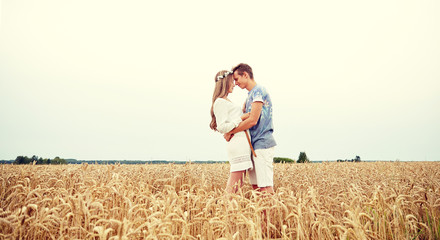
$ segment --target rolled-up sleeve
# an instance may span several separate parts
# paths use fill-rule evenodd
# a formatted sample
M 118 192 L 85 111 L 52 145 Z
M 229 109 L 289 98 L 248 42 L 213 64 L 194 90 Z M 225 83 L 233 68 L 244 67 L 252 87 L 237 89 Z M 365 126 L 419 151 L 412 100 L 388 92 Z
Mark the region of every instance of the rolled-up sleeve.
M 216 117 L 217 129 L 220 133 L 224 134 L 231 131 L 233 129 L 239 125 L 242 120 L 240 119 L 242 118 L 237 118 L 232 120 L 228 120 L 229 113 L 229 109 L 226 102 L 220 101 L 216 101 L 214 104 L 213 108 L 215 117 Z
M 261 89 L 260 88 L 256 89 L 253 93 L 252 99 L 253 98 L 252 102 L 264 102 L 263 97 L 263 93 Z

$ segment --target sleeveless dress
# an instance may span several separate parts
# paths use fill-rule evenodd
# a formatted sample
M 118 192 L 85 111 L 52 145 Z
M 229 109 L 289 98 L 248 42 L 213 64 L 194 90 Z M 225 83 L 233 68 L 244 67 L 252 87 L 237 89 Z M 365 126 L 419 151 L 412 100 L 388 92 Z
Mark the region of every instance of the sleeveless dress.
M 227 150 L 228 160 L 230 164 L 230 172 L 249 170 L 253 168 L 253 165 L 251 159 L 251 150 L 246 136 L 244 131 L 235 134 L 227 144 Z M 239 106 L 234 104 L 227 100 L 222 98 L 218 98 L 214 103 L 213 108 L 214 114 L 216 118 L 217 125 L 217 129 L 220 133 L 224 134 L 230 131 L 239 125 L 242 120 L 241 119 L 242 111 Z

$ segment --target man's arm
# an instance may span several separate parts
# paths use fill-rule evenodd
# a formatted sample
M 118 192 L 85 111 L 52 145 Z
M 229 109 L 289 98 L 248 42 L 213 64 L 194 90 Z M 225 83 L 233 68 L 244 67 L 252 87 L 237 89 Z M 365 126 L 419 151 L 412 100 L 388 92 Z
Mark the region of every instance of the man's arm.
M 256 125 L 257 124 L 262 110 L 263 104 L 263 102 L 253 102 L 251 107 L 251 111 L 249 117 L 243 121 L 235 128 L 229 132 L 225 134 L 224 133 L 224 138 L 228 141 L 230 140 L 233 134 L 246 130 Z

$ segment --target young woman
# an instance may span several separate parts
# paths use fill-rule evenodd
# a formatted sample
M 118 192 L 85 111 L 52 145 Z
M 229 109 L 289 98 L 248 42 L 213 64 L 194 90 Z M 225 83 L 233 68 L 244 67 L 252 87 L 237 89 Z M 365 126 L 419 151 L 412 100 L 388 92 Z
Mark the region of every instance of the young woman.
M 224 134 L 239 126 L 242 121 L 249 117 L 249 113 L 244 115 L 242 110 L 239 106 L 234 104 L 227 98 L 229 93 L 232 93 L 234 86 L 234 80 L 231 71 L 224 70 L 217 73 L 215 77 L 215 87 L 212 100 L 211 115 L 212 119 L 210 124 L 210 128 L 223 134 Z M 253 165 L 251 159 L 251 151 L 245 132 L 241 131 L 242 132 L 235 133 L 233 138 L 227 143 L 227 150 L 228 160 L 230 164 L 230 174 L 226 189 L 227 192 L 236 192 L 242 185 L 246 171 L 252 169 Z

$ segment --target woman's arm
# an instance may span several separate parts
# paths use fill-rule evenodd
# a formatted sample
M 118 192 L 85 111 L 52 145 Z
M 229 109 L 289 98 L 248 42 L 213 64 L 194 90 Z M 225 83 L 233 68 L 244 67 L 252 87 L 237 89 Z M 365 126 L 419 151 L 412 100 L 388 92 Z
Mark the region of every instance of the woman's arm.
M 238 118 L 231 121 L 228 121 L 228 117 L 229 111 L 227 104 L 226 105 L 225 102 L 221 101 L 216 101 L 214 104 L 214 114 L 216 118 L 217 128 L 217 129 L 220 133 L 224 134 L 230 131 L 239 125 L 242 120 L 242 118 Z

